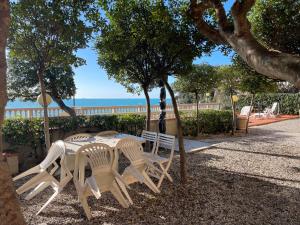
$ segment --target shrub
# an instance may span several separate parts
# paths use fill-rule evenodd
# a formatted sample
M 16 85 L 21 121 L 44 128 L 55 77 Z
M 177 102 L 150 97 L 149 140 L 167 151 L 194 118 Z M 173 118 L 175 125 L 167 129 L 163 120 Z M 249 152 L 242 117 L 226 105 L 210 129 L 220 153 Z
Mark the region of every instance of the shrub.
M 254 109 L 261 111 L 268 107 L 271 107 L 274 102 L 279 102 L 280 112 L 282 114 L 287 114 L 296 115 L 299 113 L 300 103 L 300 93 L 296 94 L 286 93 L 261 93 L 263 94 L 258 94 L 255 96 L 254 105 Z M 238 108 L 241 109 L 244 105 L 249 105 L 251 100 L 251 96 L 241 96 L 239 101 L 238 104 Z
M 126 115 L 100 115 L 90 116 L 64 117 L 53 117 L 49 118 L 49 126 L 50 130 L 58 130 L 62 131 L 66 133 L 71 131 L 75 131 L 80 128 L 97 128 L 98 131 L 111 130 L 116 130 L 120 132 L 131 133 L 129 134 L 139 135 L 144 128 L 145 122 L 145 116 L 141 115 L 131 114 Z M 3 128 L 3 132 L 4 136 L 6 142 L 15 145 L 31 145 L 44 144 L 43 121 L 41 118 L 25 119 L 19 118 L 14 119 L 9 119 L 5 120 Z
M 227 110 L 220 110 L 222 111 L 214 110 L 203 110 L 199 111 L 199 128 L 200 128 L 199 132 L 203 134 L 214 134 L 218 133 L 229 132 L 232 128 L 232 115 L 231 111 Z M 186 137 L 188 135 L 193 136 L 197 136 L 197 121 L 196 112 L 192 112 L 194 113 L 184 114 L 183 112 L 182 116 L 183 132 Z

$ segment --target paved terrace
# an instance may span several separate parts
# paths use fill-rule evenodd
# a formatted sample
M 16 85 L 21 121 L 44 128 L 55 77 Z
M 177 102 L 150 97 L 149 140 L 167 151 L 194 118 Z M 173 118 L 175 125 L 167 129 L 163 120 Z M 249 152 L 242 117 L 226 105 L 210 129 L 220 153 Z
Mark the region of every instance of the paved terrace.
M 175 186 L 166 181 L 164 181 L 161 194 L 154 194 L 139 184 L 133 185 L 129 192 L 133 199 L 134 205 L 127 209 L 122 209 L 109 194 L 105 194 L 98 200 L 92 197 L 89 201 L 94 219 L 90 221 L 85 220 L 83 211 L 75 196 L 75 188 L 70 183 L 64 192 L 55 200 L 45 213 L 34 215 L 50 195 L 50 189 L 37 196 L 34 200 L 28 202 L 21 198 L 22 207 L 28 224 L 95 224 L 203 224 L 242 225 L 255 224 L 260 225 L 267 224 L 288 225 L 300 224 L 300 119 L 294 119 L 262 126 L 250 128 L 250 134 L 245 137 L 241 137 L 225 139 L 214 147 L 187 155 L 188 164 L 189 182 L 184 190 L 179 184 L 179 158 L 176 157 L 171 173 L 175 180 Z

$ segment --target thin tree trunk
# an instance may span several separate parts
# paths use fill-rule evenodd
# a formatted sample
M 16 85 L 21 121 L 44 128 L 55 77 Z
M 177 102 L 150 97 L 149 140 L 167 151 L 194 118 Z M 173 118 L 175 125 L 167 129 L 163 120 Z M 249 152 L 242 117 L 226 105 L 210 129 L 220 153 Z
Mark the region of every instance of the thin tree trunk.
M 76 117 L 76 113 L 74 109 L 66 105 L 61 98 L 58 98 L 53 95 L 51 95 L 52 99 L 58 104 L 58 106 L 72 117 Z
M 3 154 L 2 132 L 2 128 L 4 120 L 5 115 L 5 108 L 7 101 L 7 88 L 6 73 L 7 69 L 6 56 L 6 47 L 8 32 L 10 21 L 10 17 L 9 0 L 0 0 L 0 224 L 18 225 L 22 225 L 26 223 L 25 222 L 15 193 L 14 188 L 8 167 L 7 163 L 4 160 Z
M 200 131 L 199 124 L 199 97 L 198 93 L 195 93 L 196 99 L 196 112 L 197 126 L 197 137 Z
M 150 131 L 150 126 L 151 114 L 151 110 L 150 99 L 147 88 L 142 87 L 144 88 L 143 89 L 145 96 L 147 105 L 146 106 L 146 130 L 149 131 Z
M 44 120 L 44 126 L 45 142 L 47 151 L 49 150 L 50 146 L 50 140 L 49 125 L 48 108 L 47 102 L 46 99 L 46 90 L 43 78 L 45 69 L 44 65 L 42 64 L 39 69 L 37 73 L 38 78 L 39 80 L 40 86 L 43 102 Z
M 236 119 L 236 110 L 235 103 L 232 98 L 232 94 L 230 94 L 231 103 L 232 107 L 232 135 L 234 135 L 236 131 L 236 122 L 237 124 Z
M 186 184 L 187 180 L 187 170 L 186 159 L 186 155 L 185 151 L 184 146 L 183 134 L 181 121 L 179 112 L 175 96 L 173 91 L 171 87 L 167 81 L 164 81 L 164 83 L 171 97 L 172 102 L 176 119 L 177 125 L 177 135 L 179 147 L 180 157 L 180 168 L 181 182 L 182 184 Z
M 246 133 L 248 133 L 248 129 L 249 121 L 251 115 L 251 111 L 253 110 L 251 110 L 253 106 L 254 102 L 255 94 L 252 94 L 251 98 L 250 107 L 250 111 L 248 115 L 247 116 L 246 129 Z

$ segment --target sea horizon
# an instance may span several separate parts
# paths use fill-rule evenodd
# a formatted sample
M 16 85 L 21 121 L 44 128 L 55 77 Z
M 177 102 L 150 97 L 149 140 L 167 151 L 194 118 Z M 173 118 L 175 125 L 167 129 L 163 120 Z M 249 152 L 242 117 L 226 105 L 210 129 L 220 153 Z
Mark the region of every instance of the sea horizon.
M 145 105 L 146 103 L 146 99 L 144 98 L 75 98 L 75 107 L 87 107 L 108 106 L 124 106 Z M 13 101 L 8 101 L 6 108 L 41 108 L 41 106 L 35 101 L 24 101 L 20 99 L 17 99 Z M 66 105 L 72 107 L 74 106 L 74 100 L 72 99 L 66 99 L 68 100 L 63 100 Z M 151 105 L 159 105 L 159 98 L 151 98 L 150 101 Z M 54 102 L 53 102 L 48 106 L 51 107 L 58 107 L 58 105 Z M 171 99 L 167 99 L 167 104 L 171 104 Z

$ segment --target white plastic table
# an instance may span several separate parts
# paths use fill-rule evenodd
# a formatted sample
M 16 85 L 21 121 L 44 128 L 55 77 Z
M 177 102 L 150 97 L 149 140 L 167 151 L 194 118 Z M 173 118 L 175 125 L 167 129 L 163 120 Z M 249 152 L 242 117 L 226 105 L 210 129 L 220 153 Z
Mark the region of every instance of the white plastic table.
M 141 143 L 145 143 L 146 141 L 144 138 L 132 135 L 119 133 L 119 134 L 114 135 L 110 136 L 95 136 L 83 141 L 78 140 L 76 141 L 65 141 L 66 150 L 66 154 L 72 162 L 73 164 L 75 161 L 75 157 L 76 153 L 79 149 L 81 147 L 88 144 L 95 143 L 101 143 L 106 144 L 114 149 L 118 142 L 118 141 L 124 138 L 129 137 L 133 138 L 140 142 Z M 85 174 L 85 168 L 86 164 L 87 163 L 80 159 L 79 166 L 79 181 L 83 186 Z M 118 154 L 115 155 L 118 156 Z
M 95 136 L 83 141 L 65 141 L 66 149 L 66 154 L 76 154 L 77 150 L 81 147 L 87 144 L 96 143 L 103 143 L 113 148 L 115 147 L 119 140 L 124 138 L 129 137 L 133 138 L 142 143 L 145 143 L 146 140 L 144 138 L 132 135 L 119 133 L 119 134 L 114 135 L 110 136 Z

